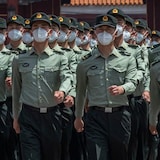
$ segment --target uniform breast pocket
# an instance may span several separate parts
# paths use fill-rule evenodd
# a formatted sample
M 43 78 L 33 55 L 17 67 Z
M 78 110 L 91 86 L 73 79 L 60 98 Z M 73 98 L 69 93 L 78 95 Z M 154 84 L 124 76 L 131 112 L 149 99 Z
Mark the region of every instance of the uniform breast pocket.
M 44 70 L 44 78 L 47 80 L 45 81 L 54 82 L 60 81 L 60 80 L 59 76 L 60 72 L 58 67 L 45 67 Z
M 87 74 L 88 78 L 88 85 L 95 88 L 102 86 L 105 84 L 104 79 L 104 70 L 89 70 Z
M 21 72 L 22 80 L 25 80 L 25 82 L 32 82 L 32 76 L 33 78 L 32 74 L 33 68 L 31 67 L 24 67 L 20 66 L 19 70 L 20 74 Z
M 121 85 L 125 83 L 125 79 L 126 73 L 127 68 L 121 68 L 115 67 L 109 70 L 111 71 L 109 72 L 110 76 L 110 83 L 113 85 Z

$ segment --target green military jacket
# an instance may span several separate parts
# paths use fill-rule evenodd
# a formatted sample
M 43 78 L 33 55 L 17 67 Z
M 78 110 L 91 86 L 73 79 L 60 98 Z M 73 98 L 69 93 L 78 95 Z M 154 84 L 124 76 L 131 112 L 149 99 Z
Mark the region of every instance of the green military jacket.
M 7 100 L 6 99 L 6 87 L 5 80 L 7 77 L 11 77 L 12 69 L 11 70 L 13 56 L 11 55 L 11 51 L 7 49 L 4 47 L 0 52 L 0 102 L 3 101 Z
M 158 115 L 160 112 L 160 58 L 159 61 L 155 62 L 151 67 L 150 72 L 150 94 L 151 102 L 150 106 L 149 119 L 149 123 L 154 126 L 156 126 L 158 121 Z
M 105 58 L 101 56 L 101 54 L 97 48 L 93 50 L 91 54 L 86 56 L 86 60 L 84 60 L 80 63 L 78 64 L 77 71 L 77 85 L 76 94 L 77 92 L 76 101 L 76 109 L 75 113 L 76 117 L 82 117 L 83 115 L 84 105 L 86 97 L 88 98 L 89 104 L 87 105 L 91 106 L 110 107 L 115 107 L 123 105 L 128 105 L 128 100 L 127 95 L 130 94 L 135 91 L 137 83 L 136 76 L 137 71 L 135 59 L 131 56 L 123 55 L 116 49 L 114 48 L 111 54 L 110 54 L 108 58 Z M 108 90 L 108 86 L 109 87 L 113 85 L 116 85 L 121 86 L 124 88 L 125 92 L 123 95 L 119 95 L 115 96 L 111 95 Z
M 68 66 L 68 59 L 62 54 L 58 54 L 48 47 L 47 47 L 42 54 L 38 55 L 33 48 L 29 51 L 24 54 L 20 54 L 14 58 L 13 63 L 13 91 L 12 89 L 13 97 L 13 114 L 14 118 L 18 118 L 20 111 L 21 107 L 21 103 L 27 104 L 38 108 L 45 107 L 51 107 L 57 105 L 55 101 L 53 96 L 55 91 L 63 91 L 66 93 L 68 93 L 71 87 L 71 83 L 70 78 L 71 75 Z
M 143 52 L 141 47 L 137 45 L 131 45 L 127 43 L 124 40 L 122 44 L 120 48 L 119 46 L 120 51 L 121 49 L 125 49 L 127 52 L 128 53 L 135 58 L 136 62 L 137 70 L 137 80 L 138 84 L 134 93 L 135 96 L 139 96 L 143 94 L 142 93 L 144 90 L 144 77 L 146 70 L 146 64 L 144 58 Z
M 67 57 L 68 61 L 68 65 L 70 72 L 71 70 L 71 76 L 72 74 L 71 79 L 71 81 L 72 87 L 70 91 L 69 90 L 68 95 L 75 97 L 76 97 L 76 90 L 75 92 L 76 84 L 76 70 L 77 66 L 76 55 L 73 51 L 72 49 L 66 48 L 61 48 L 65 56 Z

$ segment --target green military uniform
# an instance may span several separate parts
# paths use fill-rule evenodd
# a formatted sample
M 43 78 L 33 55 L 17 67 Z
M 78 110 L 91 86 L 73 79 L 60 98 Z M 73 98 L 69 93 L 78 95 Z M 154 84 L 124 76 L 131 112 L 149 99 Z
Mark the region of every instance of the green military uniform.
M 82 117 L 83 115 L 83 110 L 86 94 L 86 89 L 88 89 L 88 94 L 89 104 L 87 105 L 91 106 L 110 107 L 116 107 L 120 105 L 128 105 L 128 100 L 126 95 L 127 95 L 131 93 L 135 90 L 136 86 L 136 67 L 134 61 L 135 61 L 133 57 L 126 56 L 120 55 L 122 54 L 117 51 L 119 50 L 114 49 L 112 53 L 108 58 L 107 61 L 103 58 L 98 50 L 99 49 L 96 49 L 92 51 L 93 56 L 90 57 L 79 64 L 77 70 L 77 89 L 76 116 L 78 117 Z M 125 90 L 125 94 L 123 95 L 115 96 L 111 96 L 107 90 L 108 87 L 115 84 L 123 86 Z M 129 75 L 124 75 L 127 77 L 123 77 L 126 70 L 128 74 Z M 130 65 L 129 70 L 128 72 L 126 65 Z M 122 62 L 121 66 L 119 66 L 119 62 Z
M 60 160 L 61 154 L 60 150 L 61 150 L 62 125 L 61 116 L 59 109 L 58 103 L 54 97 L 55 91 L 66 94 L 68 93 L 71 87 L 70 72 L 68 66 L 68 60 L 64 55 L 50 49 L 48 45 L 47 37 L 45 37 L 41 44 L 43 44 L 43 50 L 39 55 L 36 51 L 36 47 L 37 49 L 39 44 L 34 37 L 34 47 L 30 50 L 25 53 L 16 56 L 13 61 L 13 112 L 14 122 L 18 119 L 21 131 L 20 134 L 20 139 L 22 150 L 22 159 L 42 159 L 49 160 L 53 159 Z M 38 25 L 35 32 L 42 25 L 36 22 L 42 22 L 46 31 L 50 31 L 51 25 L 49 18 L 44 12 L 39 12 L 32 15 L 31 20 L 31 27 L 34 23 Z M 22 104 L 22 110 L 20 109 Z
M 18 118 L 21 107 L 21 103 L 27 104 L 35 107 L 40 108 L 45 106 L 46 107 L 56 106 L 56 102 L 54 101 L 53 96 L 54 91 L 59 90 L 63 91 L 67 94 L 70 88 L 70 80 L 67 78 L 70 78 L 70 73 L 67 66 L 68 61 L 67 60 L 63 55 L 55 54 L 50 48 L 46 48 L 41 56 L 38 56 L 35 52 L 33 48 L 28 53 L 21 55 L 20 55 L 14 59 L 13 64 L 13 93 L 14 97 L 13 106 L 13 117 Z M 23 87 L 24 88 L 19 88 L 21 87 L 20 80 L 22 80 Z M 58 73 L 59 72 L 61 76 L 59 82 Z M 62 62 L 61 66 L 57 66 Z M 38 91 L 34 93 L 33 91 Z M 42 92 L 45 91 L 45 94 Z M 21 78 L 22 75 L 22 79 Z
M 0 41 L 0 157 L 5 160 L 8 159 L 14 159 L 15 139 L 15 132 L 13 131 L 12 124 L 13 123 L 12 119 L 11 114 L 6 104 L 7 93 L 6 92 L 8 86 L 6 86 L 6 77 L 7 78 L 11 78 L 12 70 L 12 59 L 13 57 L 10 50 L 6 49 L 5 44 L 4 46 L 6 30 L 5 29 L 7 28 L 6 24 L 6 20 L 2 18 L 0 18 L 0 32 L 1 36 Z M 7 79 L 8 80 L 10 79 Z
M 160 95 L 160 60 L 156 60 L 158 61 L 156 62 L 151 66 L 150 73 L 151 81 L 150 86 L 150 90 L 151 102 L 149 116 L 149 121 L 150 125 L 156 126 L 158 122 L 158 115 L 160 111 L 160 97 L 159 99 Z
M 136 89 L 134 93 L 134 96 L 140 96 L 144 90 L 144 83 L 143 85 L 145 70 L 146 68 L 144 67 L 146 67 L 144 59 L 144 54 L 143 56 L 142 48 L 140 46 L 136 45 L 131 45 L 123 41 L 122 45 L 118 48 L 121 50 L 126 50 L 127 52 L 128 53 L 135 58 L 137 67 L 137 79 L 138 87 L 137 85 Z
M 6 99 L 6 93 L 5 78 L 7 77 L 11 77 L 11 70 L 12 60 L 12 56 L 10 50 L 9 50 L 5 48 L 3 48 L 0 52 L 0 62 L 1 60 L 0 65 L 0 81 L 1 79 L 0 86 L 0 102 L 3 101 L 7 100 Z

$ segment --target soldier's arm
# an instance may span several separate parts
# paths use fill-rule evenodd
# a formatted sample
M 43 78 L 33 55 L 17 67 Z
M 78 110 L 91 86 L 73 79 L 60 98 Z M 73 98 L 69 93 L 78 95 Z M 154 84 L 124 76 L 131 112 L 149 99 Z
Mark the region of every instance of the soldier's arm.
M 12 87 L 13 103 L 13 117 L 16 119 L 18 119 L 21 108 L 20 98 L 21 90 L 21 83 L 22 83 L 21 79 L 21 75 L 19 71 L 18 56 L 17 56 L 13 59 L 12 68 Z
M 160 111 L 160 78 L 158 75 L 157 77 L 158 71 L 153 69 L 156 69 L 154 68 L 155 67 L 151 68 L 150 75 L 150 90 L 151 102 L 149 116 L 149 121 L 150 125 L 154 126 L 158 125 L 157 124 L 158 115 Z
M 128 56 L 128 67 L 126 72 L 125 81 L 126 82 L 122 85 L 123 89 L 124 87 L 125 93 L 123 93 L 127 95 L 133 93 L 135 91 L 137 84 L 137 71 L 136 62 L 134 57 L 130 56 L 129 58 Z
M 76 118 L 82 118 L 83 116 L 84 110 L 84 106 L 86 98 L 87 81 L 86 69 L 83 64 L 84 63 L 79 63 L 77 67 L 77 73 L 76 71 L 77 80 L 76 95 L 75 114 Z

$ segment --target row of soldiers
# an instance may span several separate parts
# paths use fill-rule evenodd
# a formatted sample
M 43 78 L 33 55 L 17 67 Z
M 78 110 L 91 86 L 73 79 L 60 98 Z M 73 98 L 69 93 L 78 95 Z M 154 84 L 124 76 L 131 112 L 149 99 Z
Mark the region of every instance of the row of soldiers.
M 158 50 L 160 41 L 160 32 L 156 30 L 151 32 L 145 20 L 141 19 L 134 20 L 118 8 L 113 8 L 104 15 L 96 17 L 96 26 L 91 28 L 89 24 L 85 21 L 79 22 L 74 18 L 62 17 L 64 16 L 47 15 L 42 12 L 34 13 L 30 19 L 25 19 L 19 15 L 10 16 L 7 20 L 0 18 L 0 118 L 0 156 L 4 160 L 21 159 L 26 160 L 30 159 L 37 160 L 43 159 L 44 160 L 88 160 L 92 159 L 100 160 L 109 158 L 112 160 L 149 160 L 158 158 L 158 146 L 159 140 L 157 132 L 154 130 L 149 131 L 148 120 L 150 100 L 150 77 L 149 68 L 157 63 Z M 97 139 L 99 126 L 89 131 L 90 127 L 97 126 L 94 123 L 89 126 L 82 126 L 81 119 L 88 124 L 88 118 L 92 109 L 102 112 L 105 107 L 104 114 L 114 114 L 127 107 L 127 111 L 132 115 L 127 117 L 130 123 L 126 125 L 127 134 L 124 141 L 120 132 L 123 126 L 117 126 L 113 123 L 109 128 L 114 136 L 107 137 L 109 133 L 105 133 L 106 141 L 110 140 L 113 144 L 107 144 L 107 148 L 103 146 L 104 140 L 96 142 L 92 141 Z M 109 91 L 101 92 L 109 83 L 113 84 L 109 89 L 114 98 L 107 101 L 103 101 L 104 95 Z M 113 53 L 120 58 L 112 62 L 112 58 L 108 57 Z M 101 60 L 96 62 L 92 59 L 100 56 L 96 53 L 100 53 L 101 57 L 105 62 Z M 126 82 L 129 84 L 118 87 L 114 86 Z M 153 119 L 151 117 L 150 121 L 153 126 Z M 107 52 L 110 52 L 109 56 L 105 56 Z M 107 75 L 104 82 L 104 73 Z M 112 37 L 108 32 L 112 32 L 113 29 Z M 75 119 L 75 127 L 72 125 Z M 85 64 L 84 69 L 80 66 Z M 99 122 L 98 115 L 97 120 L 94 122 Z M 107 74 L 108 69 L 111 74 Z M 128 82 L 132 80 L 132 85 Z M 110 43 L 113 44 L 111 48 Z

